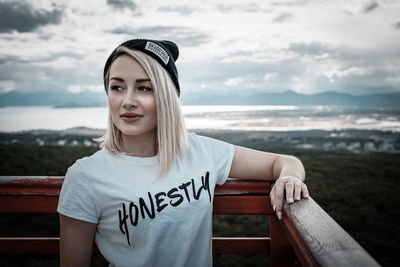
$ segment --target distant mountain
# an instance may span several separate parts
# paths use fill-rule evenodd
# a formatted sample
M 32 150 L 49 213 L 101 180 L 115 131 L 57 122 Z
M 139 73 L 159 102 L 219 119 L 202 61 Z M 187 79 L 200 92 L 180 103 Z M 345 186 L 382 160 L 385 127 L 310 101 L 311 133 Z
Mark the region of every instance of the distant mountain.
M 0 107 L 11 106 L 44 106 L 67 107 L 84 107 L 103 106 L 107 106 L 107 98 L 104 92 L 92 92 L 72 93 L 65 91 L 46 91 L 25 93 L 21 93 L 13 91 L 11 92 L 0 94 Z
M 85 103 L 79 104 L 75 102 L 69 102 L 67 103 L 53 106 L 55 107 L 53 108 L 74 108 L 91 107 L 99 107 L 106 106 L 106 104 L 102 102 L 97 102 Z
M 183 93 L 181 99 L 182 105 L 319 105 L 377 107 L 400 107 L 400 92 L 392 93 L 364 95 L 358 96 L 343 93 L 333 92 L 327 92 L 307 95 L 297 93 L 293 91 L 286 91 L 281 93 L 263 93 L 242 95 L 236 94 L 220 94 L 207 92 L 203 93 Z M 44 105 L 62 108 L 87 107 L 94 107 L 107 106 L 107 98 L 104 92 L 92 92 L 72 93 L 64 91 L 56 92 L 40 92 L 24 93 L 12 92 L 0 94 L 0 107 L 11 106 L 39 106 Z

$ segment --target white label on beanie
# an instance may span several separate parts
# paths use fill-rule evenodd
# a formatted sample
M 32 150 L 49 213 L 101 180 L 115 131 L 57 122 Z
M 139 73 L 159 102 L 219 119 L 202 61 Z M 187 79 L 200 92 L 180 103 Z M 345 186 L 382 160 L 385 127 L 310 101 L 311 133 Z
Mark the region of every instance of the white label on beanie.
M 168 54 L 163 48 L 156 44 L 152 42 L 148 41 L 146 44 L 145 49 L 152 52 L 158 56 L 164 63 L 166 65 L 168 64 L 169 60 L 169 56 Z

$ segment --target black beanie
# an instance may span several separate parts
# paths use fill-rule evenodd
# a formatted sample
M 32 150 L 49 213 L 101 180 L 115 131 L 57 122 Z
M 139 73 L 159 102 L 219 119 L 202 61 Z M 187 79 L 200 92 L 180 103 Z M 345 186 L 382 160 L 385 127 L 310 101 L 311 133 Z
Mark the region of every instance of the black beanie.
M 180 88 L 178 80 L 178 73 L 174 62 L 178 59 L 179 54 L 179 50 L 176 44 L 170 41 L 164 40 L 137 39 L 132 39 L 123 43 L 116 48 L 111 54 L 107 60 L 104 69 L 103 80 L 111 64 L 112 59 L 115 55 L 117 53 L 117 49 L 122 46 L 134 50 L 138 50 L 150 56 L 158 61 L 167 71 L 176 87 L 177 93 L 180 97 Z M 104 85 L 106 86 L 106 82 L 104 79 Z M 106 93 L 107 89 L 105 87 Z

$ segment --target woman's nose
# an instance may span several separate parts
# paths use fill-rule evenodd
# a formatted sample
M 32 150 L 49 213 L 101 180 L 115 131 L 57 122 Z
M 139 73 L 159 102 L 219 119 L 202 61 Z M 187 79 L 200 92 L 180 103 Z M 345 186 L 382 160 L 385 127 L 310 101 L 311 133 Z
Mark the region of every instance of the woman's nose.
M 135 107 L 137 106 L 137 96 L 133 89 L 129 88 L 126 93 L 125 96 L 123 103 L 124 108 Z

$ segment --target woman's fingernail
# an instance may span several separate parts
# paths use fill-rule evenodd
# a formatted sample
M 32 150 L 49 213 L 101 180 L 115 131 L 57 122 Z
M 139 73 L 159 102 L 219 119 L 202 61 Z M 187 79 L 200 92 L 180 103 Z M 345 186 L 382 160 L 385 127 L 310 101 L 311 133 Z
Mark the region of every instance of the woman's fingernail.
M 282 215 L 280 211 L 279 211 L 277 215 L 279 220 L 283 219 L 282 218 Z
M 310 196 L 308 194 L 304 194 L 304 197 L 307 198 Z
M 294 202 L 292 197 L 289 197 L 288 201 L 289 203 L 293 203 Z
M 277 206 L 273 205 L 273 209 L 275 212 L 276 207 Z
M 300 200 L 300 196 L 296 196 L 296 200 Z

